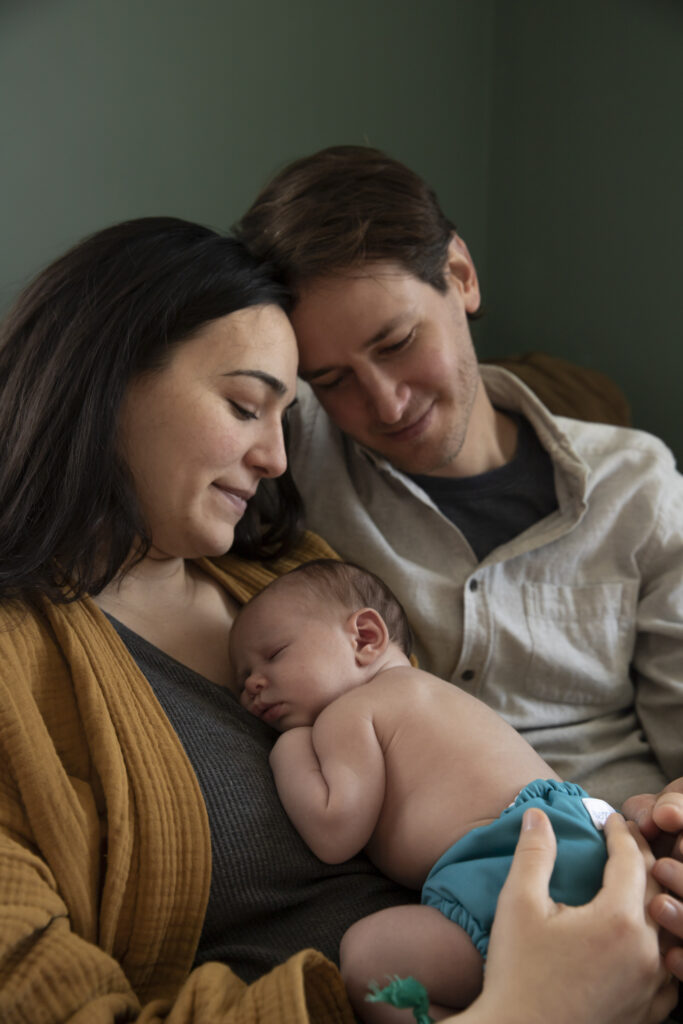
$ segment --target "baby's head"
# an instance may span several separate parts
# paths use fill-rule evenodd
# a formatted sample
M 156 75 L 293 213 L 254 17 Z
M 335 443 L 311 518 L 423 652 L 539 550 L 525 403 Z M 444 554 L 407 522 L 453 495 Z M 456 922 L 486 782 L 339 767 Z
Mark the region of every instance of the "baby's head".
M 321 710 L 342 693 L 369 680 L 386 664 L 389 657 L 407 662 L 413 644 L 404 609 L 386 585 L 373 574 L 349 563 L 326 559 L 307 562 L 267 586 L 241 610 L 232 626 L 230 647 L 233 678 L 241 693 L 241 703 L 251 712 L 281 731 L 300 725 L 311 725 Z

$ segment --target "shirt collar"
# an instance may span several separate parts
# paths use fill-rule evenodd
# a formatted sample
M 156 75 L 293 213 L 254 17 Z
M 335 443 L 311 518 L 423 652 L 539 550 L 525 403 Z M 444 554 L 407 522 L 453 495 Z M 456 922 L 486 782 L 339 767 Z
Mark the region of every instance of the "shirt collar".
M 574 506 L 574 513 L 580 517 L 585 510 L 588 466 L 572 445 L 570 438 L 562 428 L 561 419 L 553 415 L 533 391 L 513 373 L 501 367 L 488 364 L 480 366 L 481 376 L 488 395 L 494 405 L 502 409 L 520 413 L 531 423 L 541 443 L 553 460 L 558 502 L 562 511 L 569 511 Z M 401 481 L 412 490 L 416 487 L 408 477 L 396 468 L 384 457 L 355 441 L 351 441 L 352 445 L 380 471 Z

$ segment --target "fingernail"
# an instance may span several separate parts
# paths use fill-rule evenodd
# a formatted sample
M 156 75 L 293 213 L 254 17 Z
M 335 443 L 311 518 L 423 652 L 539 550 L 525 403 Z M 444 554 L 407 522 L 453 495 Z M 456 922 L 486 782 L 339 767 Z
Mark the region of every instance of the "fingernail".
M 657 862 L 655 873 L 657 880 L 666 887 L 672 887 L 671 883 L 674 881 L 675 871 L 673 866 L 668 860 L 661 860 Z
M 675 904 L 671 900 L 665 899 L 658 904 L 657 919 L 660 923 L 664 923 L 672 921 L 677 916 L 677 912 Z
M 541 816 L 541 812 L 535 808 L 529 808 L 525 813 L 523 817 L 522 828 L 522 832 L 536 828 L 540 825 L 542 819 Z

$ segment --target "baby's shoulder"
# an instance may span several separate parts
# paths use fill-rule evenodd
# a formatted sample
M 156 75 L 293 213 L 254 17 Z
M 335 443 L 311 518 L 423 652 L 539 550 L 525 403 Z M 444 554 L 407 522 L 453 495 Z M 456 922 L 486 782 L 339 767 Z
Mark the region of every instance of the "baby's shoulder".
M 392 666 L 379 671 L 367 685 L 363 688 L 368 696 L 377 701 L 389 702 L 394 708 L 398 702 L 406 701 L 412 704 L 423 695 L 432 700 L 436 697 L 446 695 L 447 691 L 454 689 L 451 685 L 426 672 L 411 666 Z

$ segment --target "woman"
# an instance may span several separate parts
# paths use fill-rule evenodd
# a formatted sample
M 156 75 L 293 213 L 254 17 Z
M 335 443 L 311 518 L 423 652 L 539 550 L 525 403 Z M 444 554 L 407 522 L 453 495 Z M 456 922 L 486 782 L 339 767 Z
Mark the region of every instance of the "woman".
M 334 869 L 318 863 L 292 830 L 276 798 L 267 761 L 271 732 L 241 709 L 229 688 L 227 640 L 235 608 L 275 575 L 329 549 L 315 537 L 296 538 L 297 506 L 284 477 L 283 417 L 294 398 L 297 349 L 285 312 L 287 298 L 236 242 L 182 220 L 151 218 L 125 223 L 88 238 L 51 266 L 20 297 L 0 337 L 0 735 L 3 768 L 0 798 L 0 1017 L 3 1021 L 226 1020 L 351 1020 L 336 970 L 316 949 L 333 958 L 344 929 L 359 917 L 407 897 L 360 857 Z M 618 946 L 624 961 L 642 969 L 649 1013 L 666 978 L 651 962 L 653 934 L 642 921 L 630 941 Z

